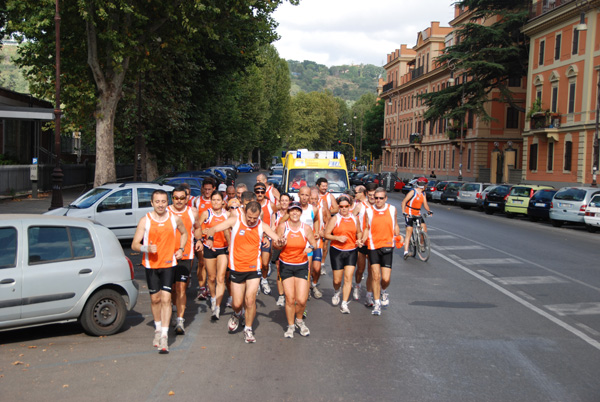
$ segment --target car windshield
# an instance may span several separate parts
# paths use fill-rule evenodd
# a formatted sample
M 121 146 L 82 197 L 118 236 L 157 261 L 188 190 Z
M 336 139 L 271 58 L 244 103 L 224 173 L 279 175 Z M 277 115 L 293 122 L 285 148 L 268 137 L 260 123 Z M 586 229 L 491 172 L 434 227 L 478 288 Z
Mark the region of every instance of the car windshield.
M 455 190 L 460 188 L 462 184 L 460 183 L 449 183 L 447 187 L 446 186 L 446 190 Z
M 557 192 L 554 198 L 558 200 L 571 201 L 583 201 L 586 194 L 585 190 L 573 188 L 562 190 Z
M 78 208 L 88 208 L 93 205 L 101 198 L 106 194 L 111 191 L 110 189 L 98 187 L 91 190 L 73 202 L 71 205 Z
M 283 176 L 283 170 L 281 169 L 274 169 L 273 171 L 273 175 L 276 175 Z
M 530 188 L 528 187 L 513 187 L 511 190 L 510 195 L 512 196 L 525 197 L 529 197 L 530 192 Z
M 291 169 L 288 174 L 288 193 L 297 193 L 302 186 L 314 186 L 319 178 L 324 177 L 328 180 L 328 190 L 331 192 L 342 192 L 348 188 L 346 173 L 344 170 L 336 169 Z

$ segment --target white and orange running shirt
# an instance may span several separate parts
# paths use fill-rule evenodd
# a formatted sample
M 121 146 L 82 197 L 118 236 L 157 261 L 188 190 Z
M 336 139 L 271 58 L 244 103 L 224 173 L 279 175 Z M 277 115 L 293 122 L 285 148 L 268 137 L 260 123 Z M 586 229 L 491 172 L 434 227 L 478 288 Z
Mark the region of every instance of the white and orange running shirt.
M 227 212 L 225 212 L 223 208 L 218 216 L 211 207 L 208 210 L 208 217 L 202 224 L 202 229 L 208 229 L 213 227 L 227 220 L 229 216 Z M 228 246 L 224 231 L 214 233 L 213 248 L 218 249 L 222 249 Z M 205 240 L 202 244 L 206 245 Z
M 414 194 L 405 205 L 405 209 L 403 212 L 408 215 L 417 216 L 421 216 L 421 208 L 423 204 L 425 197 L 424 193 L 420 193 L 413 189 Z M 408 198 L 408 193 L 407 196 Z
M 205 211 L 210 208 L 211 208 L 211 199 L 207 200 L 203 198 L 205 197 L 199 196 L 194 200 L 195 204 L 196 209 L 197 208 L 199 216 Z
M 175 253 L 179 246 L 176 242 L 176 232 L 178 232 L 175 216 L 167 209 L 167 215 L 163 221 L 155 220 L 150 212 L 146 214 L 145 230 L 142 244 L 147 247 L 154 243 L 157 247 L 157 253 L 143 253 L 142 264 L 147 269 L 169 268 L 177 265 L 177 261 L 175 257 Z
M 185 208 L 183 211 L 178 211 L 174 209 L 172 205 L 168 206 L 169 211 L 181 218 L 186 229 L 188 236 L 187 242 L 184 249 L 183 254 L 182 260 L 193 260 L 194 258 L 193 246 L 194 238 L 194 230 L 195 218 L 191 207 L 187 206 Z M 176 245 L 180 244 L 181 233 L 177 229 L 176 234 Z
M 274 211 L 273 204 L 267 199 L 265 200 L 264 201 L 264 205 L 261 205 L 262 213 L 262 221 L 266 223 L 267 225 L 271 226 L 271 218 L 274 213 Z
M 275 196 L 272 191 L 274 187 L 273 186 L 269 186 L 266 188 L 265 197 L 274 204 L 276 205 L 278 202 L 277 198 Z
M 394 233 L 396 210 L 394 206 L 386 203 L 383 209 L 379 210 L 374 205 L 370 208 L 366 209 L 366 214 L 369 225 L 369 231 L 368 246 L 369 250 L 373 250 L 386 247 L 394 247 Z
M 248 227 L 243 221 L 239 216 L 231 231 L 231 240 L 229 258 L 229 266 L 230 270 L 238 272 L 261 272 L 261 244 L 263 236 L 262 222 L 259 218 L 256 225 L 252 227 Z
M 305 251 L 307 243 L 307 239 L 305 235 L 305 224 L 301 223 L 299 229 L 294 230 L 290 227 L 289 222 L 285 222 L 285 229 L 283 237 L 286 239 L 286 245 L 281 251 L 279 258 L 280 261 L 286 264 L 293 265 L 300 265 L 308 262 L 308 257 Z
M 357 222 L 357 218 L 352 214 L 346 217 L 344 217 L 338 213 L 331 219 L 336 219 L 336 223 L 332 231 L 332 235 L 337 236 L 347 236 L 347 241 L 343 243 L 336 240 L 331 240 L 331 246 L 339 250 L 346 251 L 350 251 L 356 249 L 356 242 Z

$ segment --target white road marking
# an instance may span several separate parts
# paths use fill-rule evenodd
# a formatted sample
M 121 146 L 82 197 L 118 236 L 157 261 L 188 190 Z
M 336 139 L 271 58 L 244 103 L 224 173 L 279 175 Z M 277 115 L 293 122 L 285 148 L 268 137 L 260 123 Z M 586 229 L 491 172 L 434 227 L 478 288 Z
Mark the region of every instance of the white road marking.
M 522 297 L 523 297 L 529 300 L 534 301 L 536 300 L 536 298 L 523 291 L 516 291 L 516 293 Z
M 552 311 L 561 316 L 572 315 L 595 315 L 600 314 L 600 302 L 585 302 L 583 303 L 563 304 L 549 305 L 545 305 L 546 308 Z
M 441 258 L 497 290 L 517 302 L 534 312 L 549 320 L 557 325 L 570 332 L 582 340 L 600 351 L 600 343 L 580 330 L 552 315 L 548 312 L 539 308 L 527 301 L 499 285 L 492 280 L 488 279 L 458 262 L 451 259 L 436 250 L 432 250 L 431 252 Z
M 500 283 L 506 285 L 526 285 L 549 284 L 553 284 L 568 283 L 568 281 L 554 276 L 521 276 L 519 277 L 504 277 L 494 278 Z
M 488 277 L 494 277 L 495 275 L 487 271 L 482 269 L 483 270 L 479 270 L 476 272 L 480 272 L 479 273 Z
M 436 246 L 436 249 L 441 250 L 478 250 L 485 249 L 485 247 L 477 245 L 457 245 L 453 246 Z
M 483 258 L 481 259 L 462 259 L 461 262 L 466 265 L 494 265 L 515 264 L 521 264 L 522 262 L 513 258 Z
M 457 237 L 453 235 L 441 234 L 439 235 L 435 234 L 433 235 L 429 235 L 429 238 L 432 240 L 445 239 L 453 239 L 457 238 Z
M 595 336 L 600 336 L 600 332 L 597 331 L 586 325 L 581 323 L 579 323 L 575 324 L 592 335 Z

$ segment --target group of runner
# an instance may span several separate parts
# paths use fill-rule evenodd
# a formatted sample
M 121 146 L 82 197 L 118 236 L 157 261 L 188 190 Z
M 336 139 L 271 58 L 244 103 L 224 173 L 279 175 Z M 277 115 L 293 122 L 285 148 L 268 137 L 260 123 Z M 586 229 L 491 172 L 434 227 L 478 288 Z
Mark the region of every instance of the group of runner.
M 350 314 L 349 299 L 360 300 L 363 275 L 369 262 L 366 284 L 366 306 L 372 307 L 372 315 L 380 316 L 382 307 L 389 304 L 388 288 L 391 276 L 393 247 L 401 247 L 403 241 L 397 221 L 397 208 L 387 203 L 386 191 L 372 183 L 345 192 L 336 199 L 328 190 L 327 178 L 319 178 L 314 187 L 300 186 L 297 202 L 287 193 L 279 194 L 264 174 L 259 174 L 251 192 L 245 184 L 218 189 L 214 181 L 207 179 L 203 182 L 201 196 L 192 198 L 188 186 L 176 187 L 171 194 L 172 204 L 168 206 L 168 193 L 157 189 L 150 198 L 153 210 L 140 220 L 132 244 L 132 251 L 142 252 L 142 264 L 145 268 L 155 327 L 153 345 L 162 353 L 168 353 L 168 333 L 172 310 L 176 311 L 175 334 L 185 334 L 184 321 L 186 290 L 189 285 L 193 260 L 197 258 L 198 295 L 199 299 L 210 299 L 211 319 L 218 321 L 223 297 L 227 288 L 229 295 L 226 305 L 234 310 L 227 324 L 229 332 L 235 332 L 242 323 L 245 343 L 256 342 L 252 327 L 256 312 L 256 297 L 261 290 L 265 294 L 272 293 L 268 280 L 271 262 L 277 267 L 278 306 L 284 306 L 288 325 L 283 336 L 292 339 L 296 330 L 304 337 L 311 333 L 305 322 L 306 304 L 310 295 L 319 300 L 323 295 L 319 288 L 321 268 L 329 251 L 333 280 L 334 294 L 331 301 L 344 314 Z M 420 191 L 410 208 L 415 208 L 421 202 Z

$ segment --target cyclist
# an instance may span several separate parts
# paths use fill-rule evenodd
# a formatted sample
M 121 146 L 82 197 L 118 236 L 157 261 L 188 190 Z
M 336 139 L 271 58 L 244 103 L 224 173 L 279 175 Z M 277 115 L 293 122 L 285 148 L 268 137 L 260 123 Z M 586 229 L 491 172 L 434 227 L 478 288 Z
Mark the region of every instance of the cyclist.
M 433 215 L 423 192 L 428 180 L 424 177 L 417 178 L 416 187 L 409 191 L 402 202 L 401 207 L 405 216 L 405 222 L 406 228 L 404 250 L 404 256 L 405 261 L 409 257 L 408 249 L 413 229 L 413 219 L 419 219 L 421 215 L 421 209 L 423 206 L 429 215 Z M 422 227 L 424 232 L 427 232 L 426 222 L 422 221 Z

